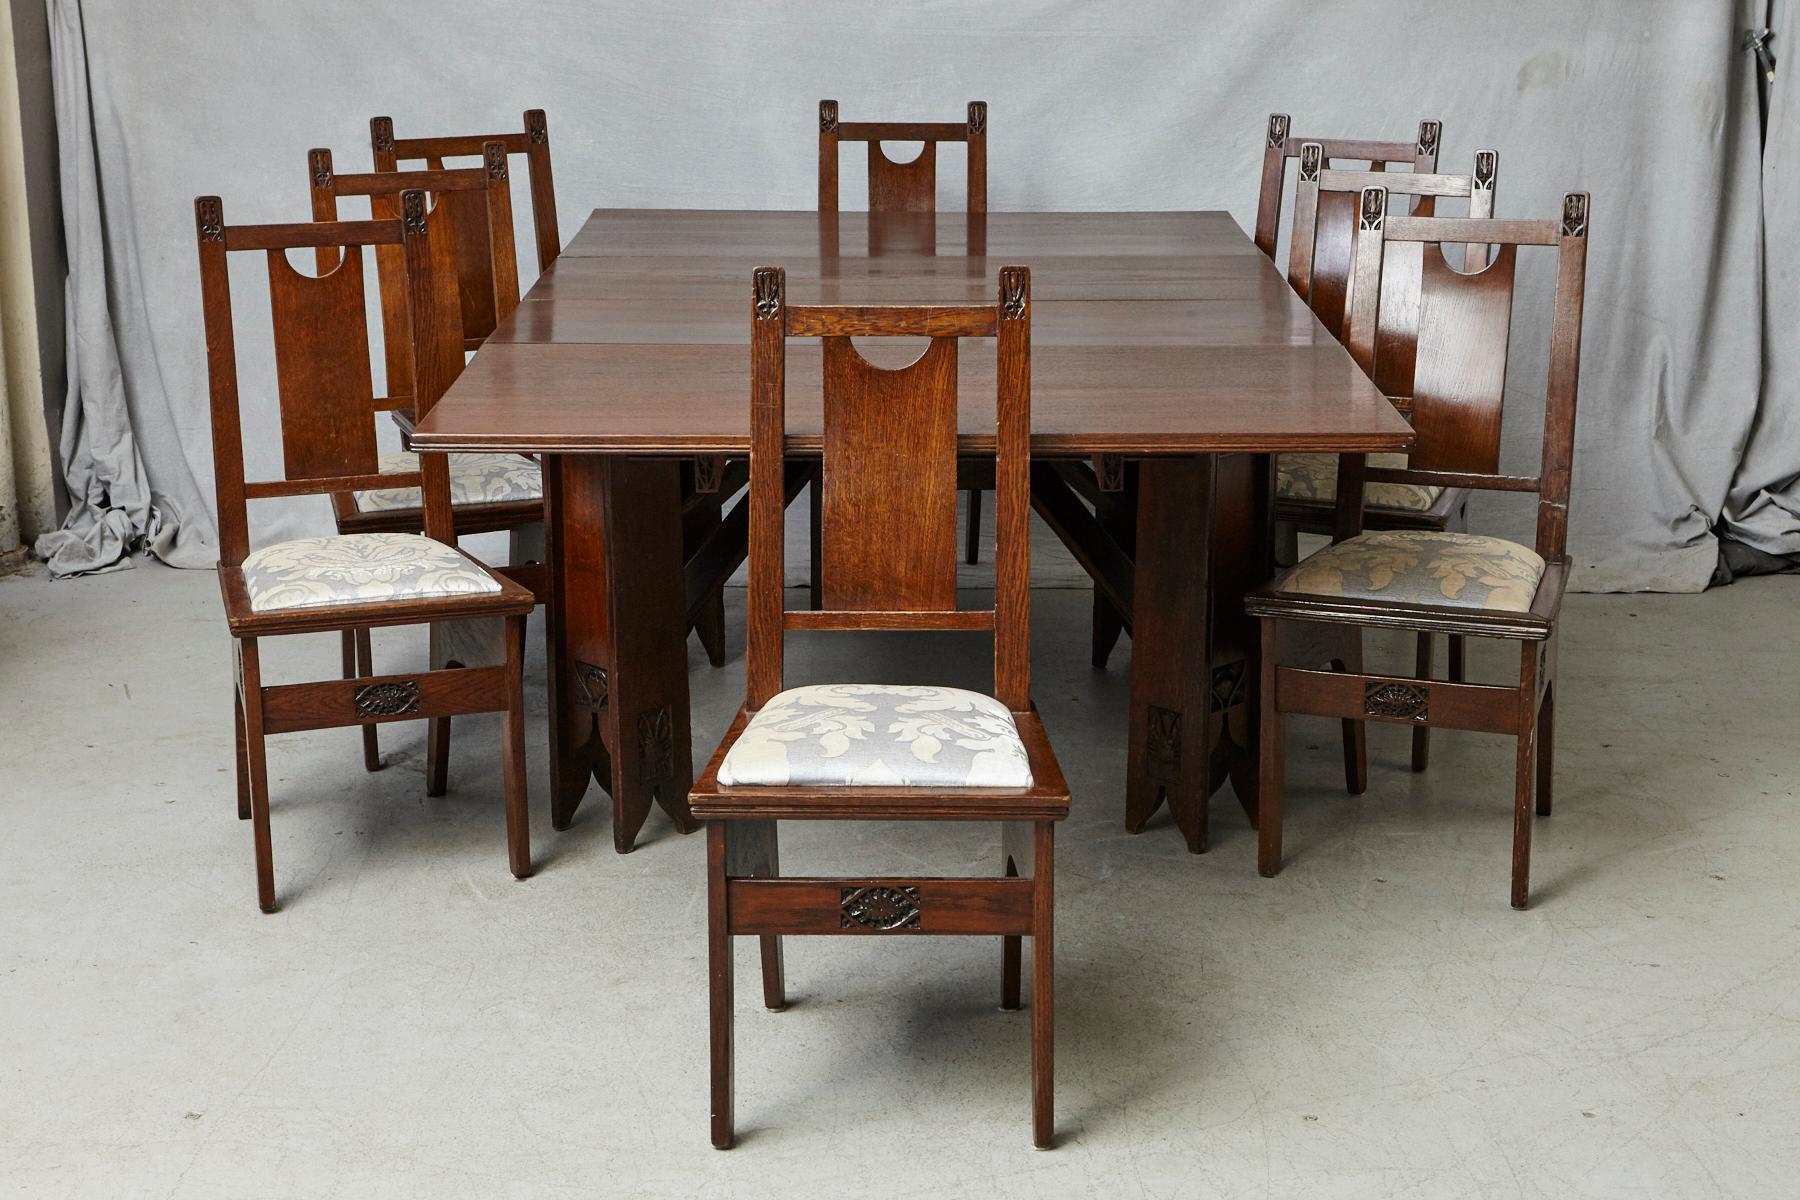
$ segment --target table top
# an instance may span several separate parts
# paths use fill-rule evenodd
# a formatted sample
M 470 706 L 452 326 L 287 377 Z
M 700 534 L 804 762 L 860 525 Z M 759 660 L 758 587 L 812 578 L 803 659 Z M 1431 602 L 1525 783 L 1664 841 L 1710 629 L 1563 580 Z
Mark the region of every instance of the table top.
M 693 210 L 597 210 L 417 428 L 413 442 L 422 449 L 537 452 L 744 453 L 748 451 L 751 271 L 762 264 L 785 267 L 789 303 L 978 303 L 995 299 L 1000 266 L 1019 262 L 1032 268 L 1032 452 L 1053 455 L 1394 450 L 1411 445 L 1411 430 L 1227 214 L 1221 212 L 898 214 Z M 994 349 L 990 339 L 970 339 L 959 353 L 959 446 L 974 453 L 993 447 Z M 787 399 L 790 448 L 817 450 L 821 428 L 818 340 L 800 338 L 788 343 Z M 915 357 L 923 339 L 858 339 L 859 349 L 881 365 L 899 366 Z

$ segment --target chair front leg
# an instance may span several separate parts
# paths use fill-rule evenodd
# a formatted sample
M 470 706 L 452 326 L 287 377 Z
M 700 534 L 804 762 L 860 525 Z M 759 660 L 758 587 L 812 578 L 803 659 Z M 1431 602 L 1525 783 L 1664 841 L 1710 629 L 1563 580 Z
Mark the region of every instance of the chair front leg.
M 1051 1147 L 1054 1135 L 1054 984 L 1053 973 L 1054 947 L 1054 822 L 1043 821 L 1036 824 L 1032 903 L 1032 1108 L 1034 1144 L 1041 1149 Z
M 245 763 L 249 786 L 259 908 L 266 913 L 273 913 L 277 908 L 273 874 L 268 785 L 265 749 L 264 714 L 258 644 L 254 637 L 239 640 L 240 676 L 245 732 Z
M 708 892 L 708 950 L 711 1123 L 711 1143 L 717 1149 L 730 1149 L 734 1141 L 733 1096 L 733 970 L 727 880 L 727 822 L 715 820 L 707 825 Z
M 1516 742 L 1514 831 L 1512 861 L 1511 906 L 1516 909 L 1525 909 L 1528 903 L 1533 796 L 1536 765 L 1534 761 L 1538 710 L 1537 676 L 1539 643 L 1526 641 L 1521 643 L 1521 663 L 1518 700 L 1519 725 Z

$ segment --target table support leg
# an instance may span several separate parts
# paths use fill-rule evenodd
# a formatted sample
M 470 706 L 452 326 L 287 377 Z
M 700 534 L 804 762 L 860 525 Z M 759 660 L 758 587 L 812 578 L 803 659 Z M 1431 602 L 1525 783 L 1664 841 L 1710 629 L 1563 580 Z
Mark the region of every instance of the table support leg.
M 1203 852 L 1207 848 L 1206 803 L 1210 780 L 1206 672 L 1212 498 L 1215 461 L 1208 457 L 1146 459 L 1139 467 L 1125 827 L 1137 833 L 1166 800 L 1191 852 Z
M 1132 667 L 1125 825 L 1138 832 L 1165 801 L 1191 852 L 1203 853 L 1208 847 L 1207 797 L 1228 778 L 1254 824 L 1258 650 L 1253 626 L 1242 612 L 1242 594 L 1268 575 L 1267 458 L 1232 455 L 1148 459 L 1139 466 L 1134 578 Z
M 600 780 L 613 797 L 615 849 L 629 853 L 654 800 L 665 809 L 681 833 L 698 828 L 686 801 L 692 781 L 679 468 L 677 460 L 557 455 L 546 473 L 549 549 L 554 580 L 548 633 L 556 640 L 550 684 L 554 827 L 567 829 L 592 777 Z

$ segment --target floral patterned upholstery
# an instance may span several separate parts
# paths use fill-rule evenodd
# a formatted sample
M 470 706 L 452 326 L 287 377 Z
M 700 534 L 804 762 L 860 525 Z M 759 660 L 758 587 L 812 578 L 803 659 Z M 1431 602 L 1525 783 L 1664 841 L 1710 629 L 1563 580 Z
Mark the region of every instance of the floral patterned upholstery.
M 262 548 L 247 555 L 241 566 L 253 612 L 268 612 L 361 603 L 499 593 L 501 586 L 494 576 L 452 547 L 422 535 L 407 533 L 362 533 L 292 540 Z
M 542 499 L 542 469 L 535 461 L 517 454 L 479 452 L 449 455 L 449 477 L 452 506 L 486 503 L 518 502 Z M 415 487 L 356 492 L 354 498 L 358 512 L 374 512 L 416 510 L 422 507 L 420 491 Z M 409 451 L 382 455 L 378 461 L 378 470 L 385 474 L 416 471 L 420 467 L 417 455 Z
M 1335 454 L 1296 453 L 1277 456 L 1277 497 L 1287 499 L 1332 503 L 1336 500 L 1339 456 Z M 1424 512 L 1429 510 L 1443 494 L 1443 487 L 1409 483 L 1367 482 L 1364 493 L 1366 507 Z M 1408 464 L 1407 456 L 1399 453 L 1380 453 L 1367 455 L 1368 466 L 1403 470 Z
M 993 697 L 956 688 L 865 684 L 836 684 L 799 687 L 780 692 L 752 717 L 720 766 L 718 782 L 726 786 L 841 785 L 1027 788 L 1033 783 L 1027 755 L 1011 713 Z
M 1368 532 L 1326 547 L 1289 570 L 1275 585 L 1278 592 L 1392 601 L 1402 603 L 1520 612 L 1529 610 L 1545 570 L 1545 561 L 1533 550 L 1505 539 L 1454 532 L 1414 531 Z

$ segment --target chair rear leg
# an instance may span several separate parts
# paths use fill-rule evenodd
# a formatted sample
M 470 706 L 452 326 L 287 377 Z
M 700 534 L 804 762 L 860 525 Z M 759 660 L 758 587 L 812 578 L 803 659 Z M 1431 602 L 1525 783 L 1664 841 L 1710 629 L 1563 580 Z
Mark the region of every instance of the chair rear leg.
M 1041 1149 L 1051 1147 L 1054 1135 L 1054 977 L 1054 923 L 1053 918 L 1054 822 L 1044 821 L 1036 825 L 1032 911 L 1032 1117 L 1034 1146 Z
M 234 730 L 238 816 L 240 820 L 250 820 L 252 815 L 251 792 L 247 750 L 247 740 L 243 699 L 234 681 Z
M 707 828 L 708 888 L 708 945 L 711 1141 L 715 1149 L 730 1149 L 734 1141 L 733 1116 L 733 969 L 727 893 L 726 858 L 727 823 L 715 820 Z
M 426 795 L 433 797 L 446 795 L 451 718 L 447 717 L 435 717 L 428 720 L 426 770 Z
M 442 797 L 447 791 L 452 718 L 446 716 L 428 718 L 425 770 L 426 794 L 431 797 Z M 438 640 L 443 634 L 435 625 L 431 631 L 432 644 L 429 657 L 429 667 L 432 671 L 461 669 L 464 663 L 452 657 L 438 645 Z M 510 617 L 507 621 L 507 655 L 510 660 Z
M 694 628 L 710 665 L 715 668 L 722 667 L 726 660 L 726 617 L 722 588 L 705 602 L 696 618 Z
M 256 639 L 245 638 L 240 641 L 241 674 L 245 731 L 245 762 L 249 785 L 251 815 L 255 853 L 258 903 L 264 913 L 273 913 L 277 908 L 273 874 L 267 769 L 266 764 L 259 654 Z
M 1123 632 L 1123 617 L 1096 584 L 1093 589 L 1092 614 L 1091 664 L 1096 669 L 1105 669 L 1111 654 Z
M 982 494 L 980 489 L 971 488 L 967 490 L 968 502 L 968 511 L 966 541 L 966 562 L 971 565 L 979 564 Z
M 368 627 L 346 632 L 346 677 L 374 675 L 371 633 Z M 371 772 L 381 769 L 382 764 L 380 756 L 377 725 L 372 724 L 360 726 L 365 770 Z M 348 652 L 352 642 L 354 646 L 354 658 Z
M 515 878 L 524 879 L 532 873 L 528 816 L 528 795 L 525 747 L 523 690 L 523 664 L 526 636 L 526 616 L 520 615 L 506 618 L 506 657 L 508 688 L 508 705 L 504 716 L 502 758 L 505 818 L 510 869 Z
M 1273 554 L 1274 562 L 1277 567 L 1286 567 L 1294 565 L 1299 560 L 1298 539 L 1299 526 L 1292 522 L 1283 521 L 1274 523 Z
M 1432 633 L 1420 632 L 1417 637 L 1415 677 L 1422 681 L 1430 680 L 1434 673 L 1434 639 Z M 1414 772 L 1423 772 L 1428 768 L 1430 732 L 1429 726 L 1419 725 L 1411 729 L 1412 749 L 1411 765 Z
M 1555 721 L 1555 703 L 1556 683 L 1551 683 L 1546 689 L 1538 717 L 1537 734 L 1536 767 L 1537 790 L 1536 797 L 1536 815 L 1546 817 L 1551 816 Z
M 775 820 L 764 822 L 742 822 L 732 832 L 733 838 L 754 843 L 746 848 L 751 859 L 743 873 L 755 878 L 779 878 L 778 826 Z M 761 935 L 759 941 L 764 1005 L 771 1013 L 785 1010 L 785 972 L 782 936 L 778 935 Z
M 1365 723 L 1359 720 L 1345 719 L 1341 722 L 1346 789 L 1350 795 L 1363 795 L 1367 789 L 1367 760 Z M 1343 658 L 1332 662 L 1331 666 L 1335 671 L 1359 674 L 1363 671 L 1362 629 L 1354 628 L 1346 631 L 1345 635 L 1348 639 Z
M 1261 659 L 1259 723 L 1258 850 L 1258 871 L 1264 877 L 1274 877 L 1281 868 L 1285 795 L 1285 720 L 1276 703 L 1276 670 L 1277 625 L 1273 619 L 1263 618 L 1261 622 Z
M 1005 1011 L 1017 1011 L 1021 1006 L 1022 940 L 1021 936 L 1007 935 L 1002 937 L 1002 966 L 1001 1009 Z M 1012 825 L 1003 828 L 1003 875 L 1009 879 L 1020 875 L 1016 855 L 1024 849 L 1015 843 Z
M 1463 635 L 1448 635 L 1448 677 L 1451 682 L 1466 682 L 1465 663 L 1466 640 Z

